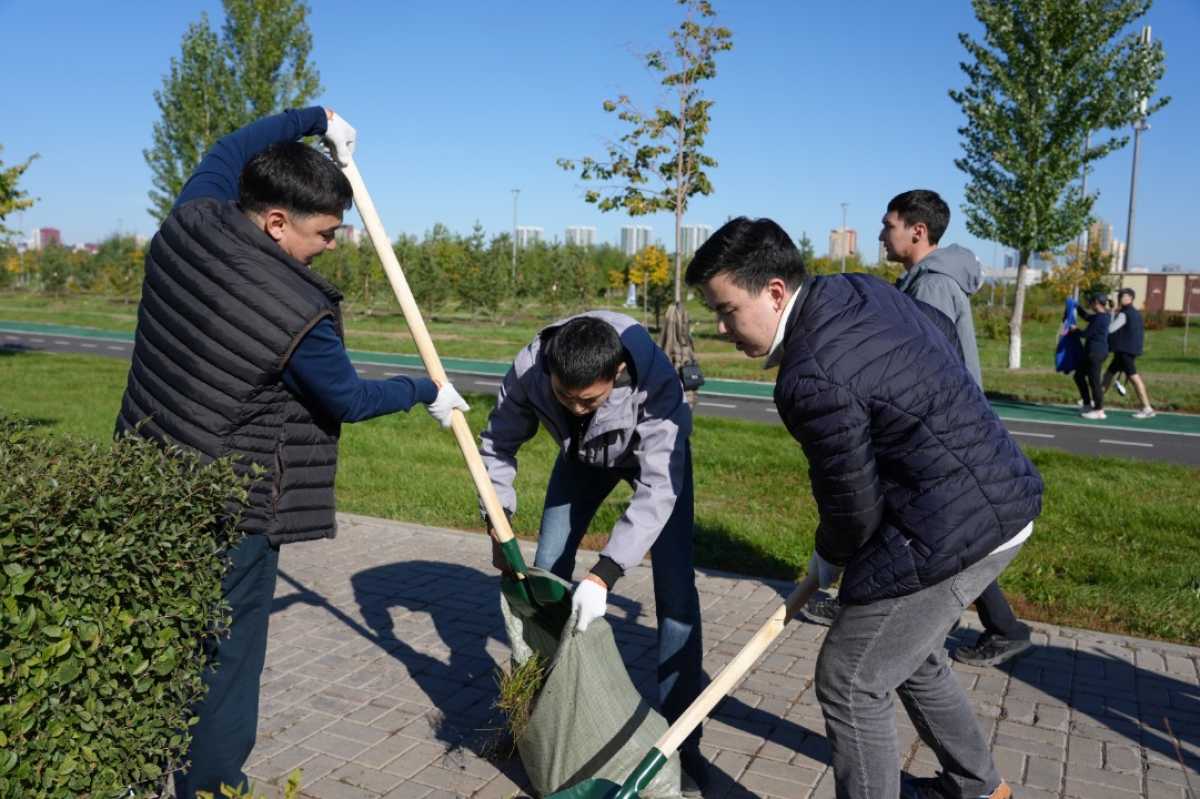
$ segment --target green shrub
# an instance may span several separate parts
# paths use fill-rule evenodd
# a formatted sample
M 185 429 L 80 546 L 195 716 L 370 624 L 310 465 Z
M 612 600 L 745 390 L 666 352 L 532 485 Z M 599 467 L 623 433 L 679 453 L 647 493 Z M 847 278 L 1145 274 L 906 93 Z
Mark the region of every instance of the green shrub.
M 187 751 L 190 707 L 201 695 L 204 644 L 229 624 L 219 585 L 226 566 L 219 553 L 235 541 L 234 521 L 224 510 L 245 499 L 246 486 L 225 460 L 202 466 L 195 457 L 130 436 L 104 446 L 69 437 L 52 437 L 0 416 L 0 615 L 0 797 L 108 797 L 153 795 L 171 770 L 178 768 Z
M 1009 323 L 1011 312 L 1006 308 L 999 306 L 976 308 L 977 337 L 995 340 L 1007 340 L 1009 332 Z

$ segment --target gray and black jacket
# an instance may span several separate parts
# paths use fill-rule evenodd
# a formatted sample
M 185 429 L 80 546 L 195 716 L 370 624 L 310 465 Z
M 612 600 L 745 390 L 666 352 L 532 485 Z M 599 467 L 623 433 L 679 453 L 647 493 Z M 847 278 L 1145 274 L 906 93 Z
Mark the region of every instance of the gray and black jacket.
M 677 372 L 643 326 L 628 316 L 610 311 L 592 311 L 581 315 L 603 319 L 615 328 L 626 351 L 627 381 L 621 380 L 576 441 L 579 461 L 593 467 L 616 470 L 631 481 L 634 493 L 626 511 L 618 521 L 602 554 L 626 570 L 642 561 L 672 514 L 690 462 L 687 449 L 693 419 Z M 569 319 L 563 319 L 545 328 L 518 355 L 504 379 L 496 406 L 481 437 L 481 455 L 503 506 L 510 514 L 516 510 L 516 495 L 513 486 L 517 470 L 517 451 L 543 425 L 560 446 L 560 457 L 575 457 L 570 413 L 555 398 L 542 354 L 543 342 Z
M 973 253 L 964 247 L 952 244 L 934 250 L 898 280 L 896 286 L 901 291 L 936 308 L 952 320 L 955 326 L 966 367 L 977 384 L 982 386 L 981 370 L 973 321 L 970 297 L 981 287 L 981 265 Z

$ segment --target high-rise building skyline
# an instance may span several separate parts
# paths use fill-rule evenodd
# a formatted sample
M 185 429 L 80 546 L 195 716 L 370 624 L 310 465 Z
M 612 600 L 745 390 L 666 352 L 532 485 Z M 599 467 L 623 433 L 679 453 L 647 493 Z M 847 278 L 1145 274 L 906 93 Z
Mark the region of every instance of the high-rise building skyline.
M 852 257 L 858 253 L 857 242 L 857 233 L 855 229 L 843 228 L 838 228 L 830 230 L 829 241 L 829 257 L 835 259 L 843 256 Z
M 42 227 L 34 230 L 33 237 L 33 248 L 39 250 L 49 246 L 62 246 L 61 232 L 59 229 L 51 227 Z
M 682 259 L 686 261 L 691 259 L 695 253 L 711 235 L 713 231 L 712 226 L 701 224 L 681 226 L 680 233 L 681 242 L 680 247 Z
M 565 231 L 565 235 L 564 240 L 567 245 L 585 247 L 590 247 L 595 246 L 596 232 L 596 227 L 590 226 L 568 226 Z
M 543 240 L 544 230 L 542 227 L 532 226 L 518 226 L 516 229 L 516 243 L 518 248 L 526 248 Z
M 620 248 L 623 254 L 630 258 L 642 250 L 650 246 L 653 232 L 649 226 L 637 225 L 628 225 L 621 228 Z

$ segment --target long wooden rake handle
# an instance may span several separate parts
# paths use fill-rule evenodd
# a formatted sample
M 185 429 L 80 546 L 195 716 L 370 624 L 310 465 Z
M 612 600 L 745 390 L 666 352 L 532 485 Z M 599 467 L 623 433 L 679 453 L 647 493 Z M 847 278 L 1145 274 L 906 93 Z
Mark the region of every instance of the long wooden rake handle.
M 698 725 L 699 726 L 720 701 L 732 690 L 784 628 L 787 622 L 803 607 L 819 586 L 814 576 L 809 575 L 802 580 L 779 608 L 772 615 L 688 708 L 684 713 L 656 742 L 655 747 L 665 758 L 669 758 Z
M 429 376 L 440 383 L 447 383 L 447 377 L 416 302 L 370 196 L 355 163 L 351 160 L 342 170 L 352 186 L 355 203 L 373 245 L 380 259 Z M 451 426 L 459 447 L 465 459 L 477 492 L 483 503 L 498 543 L 504 544 L 513 538 L 512 530 L 478 451 L 472 431 L 463 413 L 456 409 L 452 413 Z

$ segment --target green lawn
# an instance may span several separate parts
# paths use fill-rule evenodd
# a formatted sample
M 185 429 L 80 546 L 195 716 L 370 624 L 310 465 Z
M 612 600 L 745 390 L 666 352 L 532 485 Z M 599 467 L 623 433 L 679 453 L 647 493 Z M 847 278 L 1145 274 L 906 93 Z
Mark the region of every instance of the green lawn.
M 1200 470 L 1114 458 L 1080 457 L 1046 450 L 1028 449 L 1046 481 L 1045 509 L 1032 540 L 1001 581 L 1025 618 L 1193 643 L 1200 637 L 1200 528 L 1195 514 L 1200 505 Z M 777 426 L 699 417 L 694 435 L 697 509 L 697 558 L 699 565 L 790 580 L 802 571 L 809 558 L 816 519 L 804 458 L 797 445 Z M 461 529 L 481 529 L 473 489 L 452 438 L 419 410 L 345 427 L 338 483 L 341 510 Z M 0 410 L 31 419 L 47 431 L 76 433 L 102 442 L 110 436 L 128 364 L 100 357 L 0 351 Z M 542 433 L 522 451 L 518 490 L 520 509 L 513 523 L 519 535 L 530 538 L 536 529 L 554 449 L 548 437 Z M 629 492 L 622 488 L 606 503 L 593 527 L 597 545 L 628 500 Z M 493 403 L 491 396 L 472 396 L 471 426 L 480 430 Z
M 1007 370 L 1007 335 L 990 339 L 985 324 L 978 324 L 979 346 L 985 386 L 991 395 L 1030 401 L 1072 404 L 1079 398 L 1072 379 L 1053 371 L 1053 353 L 1057 338 L 1057 314 L 1052 308 L 1041 311 L 1040 320 L 1027 320 L 1023 335 L 1023 369 L 1014 371 Z M 441 356 L 508 361 L 530 340 L 539 327 L 570 310 L 532 305 L 507 311 L 501 319 L 483 319 L 456 312 L 432 312 L 426 320 Z M 1187 354 L 1183 350 L 1183 328 L 1147 331 L 1147 353 L 1138 363 L 1156 408 L 1200 413 L 1200 329 L 1192 331 Z M 136 323 L 136 304 L 97 296 L 70 295 L 59 298 L 12 291 L 0 293 L 0 319 L 75 325 L 132 333 Z M 760 361 L 747 359 L 717 336 L 712 314 L 695 301 L 689 304 L 698 356 L 706 376 L 753 380 L 774 380 L 774 370 L 763 372 Z M 352 349 L 415 354 L 416 350 L 400 312 L 393 306 L 368 309 L 348 304 L 345 309 L 348 344 Z M 1105 400 L 1114 407 L 1138 407 L 1132 390 L 1124 400 L 1112 391 Z

